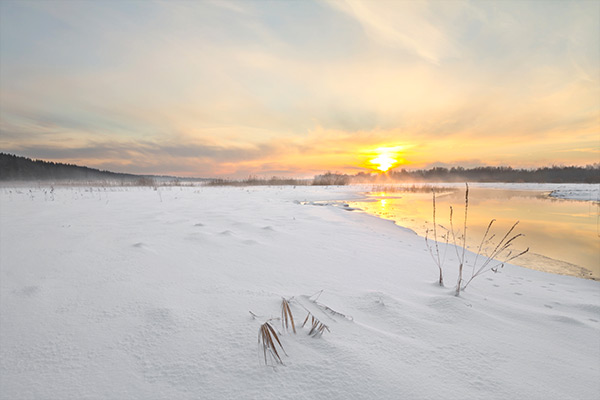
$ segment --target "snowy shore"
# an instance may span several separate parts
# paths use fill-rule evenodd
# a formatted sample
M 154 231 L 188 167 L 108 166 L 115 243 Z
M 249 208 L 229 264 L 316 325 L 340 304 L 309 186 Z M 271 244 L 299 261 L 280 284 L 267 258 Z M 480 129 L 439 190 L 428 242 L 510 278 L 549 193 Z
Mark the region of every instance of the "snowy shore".
M 509 265 L 499 272 L 478 277 L 459 298 L 452 295 L 457 269 L 448 262 L 445 273 L 446 288 L 436 286 L 437 271 L 421 237 L 386 220 L 332 206 L 314 206 L 303 202 L 350 199 L 359 196 L 357 187 L 258 187 L 246 188 L 192 187 L 133 188 L 0 188 L 0 399 L 294 399 L 311 398 L 334 399 L 595 399 L 600 397 L 600 282 L 544 273 Z M 257 347 L 258 327 L 270 318 L 280 317 L 281 296 L 289 298 L 298 333 L 281 333 L 284 366 L 262 366 Z M 306 314 L 309 307 L 331 331 L 312 339 L 300 326 Z M 310 299 L 321 290 L 318 307 Z M 282 332 L 280 320 L 272 324 Z

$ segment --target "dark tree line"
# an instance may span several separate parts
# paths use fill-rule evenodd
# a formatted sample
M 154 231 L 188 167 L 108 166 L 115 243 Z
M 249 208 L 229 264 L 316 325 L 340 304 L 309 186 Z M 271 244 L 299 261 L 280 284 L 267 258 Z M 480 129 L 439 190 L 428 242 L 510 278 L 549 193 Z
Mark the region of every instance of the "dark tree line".
M 139 176 L 128 174 L 117 173 L 69 164 L 60 163 L 38 160 L 34 160 L 24 157 L 4 153 L 0 153 L 0 180 L 4 181 L 17 180 L 29 181 L 30 180 L 53 180 L 57 181 L 64 180 L 131 180 L 138 179 Z
M 502 182 L 545 183 L 600 183 L 600 164 L 583 166 L 556 166 L 533 169 L 517 169 L 505 166 L 497 167 L 479 167 L 471 168 L 455 167 L 451 168 L 437 167 L 429 169 L 413 170 L 400 169 L 377 174 L 361 172 L 354 175 L 350 175 L 335 173 L 329 173 L 315 177 L 315 179 L 327 177 L 326 182 L 338 182 L 336 184 L 358 183 L 415 182 Z
M 395 181 L 460 182 L 515 182 L 538 183 L 600 183 L 600 164 L 582 166 L 556 166 L 533 169 L 515 169 L 511 167 L 479 167 L 467 169 L 462 167 L 444 168 L 438 167 L 426 170 L 409 171 L 405 169 L 390 171 L 388 175 L 390 179 Z

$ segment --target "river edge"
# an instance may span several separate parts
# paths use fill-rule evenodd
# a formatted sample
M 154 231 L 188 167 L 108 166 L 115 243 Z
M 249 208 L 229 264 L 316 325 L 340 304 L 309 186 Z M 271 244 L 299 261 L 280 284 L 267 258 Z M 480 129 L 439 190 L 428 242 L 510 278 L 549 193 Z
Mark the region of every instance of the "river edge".
M 600 207 L 597 197 L 600 190 L 600 185 L 590 184 L 502 184 L 477 183 L 469 184 L 471 188 L 489 190 L 508 191 L 517 193 L 522 192 L 534 197 L 542 198 L 547 200 L 560 202 L 564 201 L 589 203 Z M 354 197 L 348 200 L 317 202 L 312 202 L 313 204 L 322 205 L 328 204 L 342 207 L 346 210 L 364 212 L 382 219 L 392 221 L 398 226 L 412 231 L 425 240 L 425 233 L 423 229 L 416 228 L 414 224 L 407 224 L 403 221 L 393 217 L 387 217 L 381 213 L 370 211 L 364 207 L 364 203 L 373 203 L 388 199 L 399 198 L 407 194 L 414 194 L 413 192 L 419 185 L 427 189 L 431 187 L 442 189 L 446 188 L 455 191 L 460 190 L 465 184 L 454 184 L 439 183 L 435 184 L 415 184 L 389 185 L 397 190 L 387 195 L 382 195 L 381 190 L 365 190 L 357 193 L 359 198 Z M 512 261 L 511 264 L 534 270 L 561 275 L 572 276 L 596 281 L 600 281 L 600 275 L 581 265 L 544 254 L 531 251 Z M 475 244 L 471 243 L 466 249 L 476 252 Z M 427 220 L 423 219 L 419 223 L 427 224 Z M 401 191 L 403 187 L 409 188 L 406 192 Z M 370 189 L 381 188 L 381 184 Z

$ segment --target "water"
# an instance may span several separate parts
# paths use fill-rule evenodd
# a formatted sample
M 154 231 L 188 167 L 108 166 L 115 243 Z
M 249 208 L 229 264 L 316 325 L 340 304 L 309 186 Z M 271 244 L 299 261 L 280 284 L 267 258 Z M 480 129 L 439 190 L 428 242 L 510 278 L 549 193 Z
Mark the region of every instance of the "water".
M 514 242 L 514 251 L 523 250 L 529 247 L 529 253 L 512 261 L 513 264 L 543 271 L 600 280 L 600 236 L 599 221 L 600 203 L 596 202 L 555 199 L 548 196 L 547 192 L 498 189 L 471 188 L 469 195 L 467 234 L 467 248 L 476 252 L 491 218 L 496 218 L 492 231 L 498 237 L 502 237 L 515 222 L 520 221 L 514 232 L 525 234 Z M 384 192 L 369 192 L 364 201 L 349 202 L 350 206 L 359 208 L 368 213 L 395 221 L 399 225 L 410 228 L 424 237 L 427 230 L 432 228 L 432 193 Z M 454 209 L 453 219 L 455 232 L 462 232 L 465 200 L 464 190 L 436 194 L 436 224 L 450 228 L 449 218 L 451 205 Z M 439 228 L 438 235 L 444 232 Z

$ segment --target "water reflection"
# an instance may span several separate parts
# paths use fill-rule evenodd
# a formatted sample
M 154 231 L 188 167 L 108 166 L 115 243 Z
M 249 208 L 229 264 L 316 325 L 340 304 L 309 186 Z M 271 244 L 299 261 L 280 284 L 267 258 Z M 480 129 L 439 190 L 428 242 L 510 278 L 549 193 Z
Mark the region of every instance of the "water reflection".
M 469 249 L 476 250 L 483 235 L 491 219 L 496 219 L 493 230 L 496 235 L 504 235 L 516 220 L 520 221 L 516 232 L 526 235 L 515 242 L 515 250 L 523 250 L 529 246 L 531 252 L 513 261 L 515 264 L 544 271 L 597 279 L 600 279 L 600 239 L 599 222 L 600 202 L 590 202 L 551 199 L 545 192 L 474 188 L 470 190 L 467 240 Z M 427 229 L 432 227 L 432 199 L 430 193 L 395 193 L 378 192 L 368 194 L 366 201 L 353 202 L 351 206 L 360 208 L 369 213 L 395 221 L 400 225 L 413 229 L 420 235 L 424 236 Z M 450 206 L 454 207 L 454 228 L 462 227 L 464 212 L 464 192 L 459 191 L 443 192 L 436 195 L 437 223 L 449 229 Z

